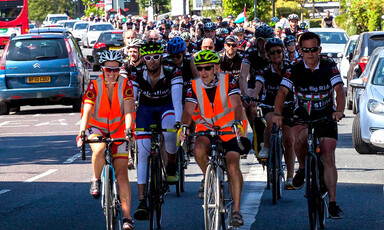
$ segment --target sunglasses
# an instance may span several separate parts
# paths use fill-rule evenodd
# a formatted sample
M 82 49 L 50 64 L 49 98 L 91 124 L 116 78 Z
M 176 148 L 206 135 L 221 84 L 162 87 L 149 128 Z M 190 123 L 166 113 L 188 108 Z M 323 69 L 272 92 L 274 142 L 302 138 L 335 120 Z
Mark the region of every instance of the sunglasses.
M 213 67 L 213 65 L 209 66 L 205 66 L 205 67 L 198 66 L 196 67 L 199 72 L 203 70 L 203 69 L 207 71 L 210 71 Z
M 159 60 L 161 56 L 162 55 L 155 55 L 151 56 L 147 55 L 148 56 L 144 56 L 144 58 L 146 61 L 150 61 L 152 59 L 155 61 Z
M 318 51 L 319 49 L 319 47 L 313 47 L 309 48 L 303 47 L 300 49 L 305 53 L 313 52 L 311 53 L 313 53 Z
M 182 55 L 180 54 L 176 54 L 178 55 L 171 55 L 172 58 L 180 59 Z
M 293 42 L 290 43 L 286 45 L 288 46 L 292 46 L 296 44 Z
M 121 69 L 121 67 L 108 67 L 102 66 L 102 68 L 104 71 L 110 73 L 108 72 L 118 73 Z
M 271 55 L 277 54 L 281 54 L 282 52 L 282 50 L 276 50 L 272 51 L 267 52 Z
M 184 40 L 186 43 L 191 41 L 189 40 Z
M 230 47 L 236 48 L 238 45 L 234 43 L 226 43 L 227 46 Z

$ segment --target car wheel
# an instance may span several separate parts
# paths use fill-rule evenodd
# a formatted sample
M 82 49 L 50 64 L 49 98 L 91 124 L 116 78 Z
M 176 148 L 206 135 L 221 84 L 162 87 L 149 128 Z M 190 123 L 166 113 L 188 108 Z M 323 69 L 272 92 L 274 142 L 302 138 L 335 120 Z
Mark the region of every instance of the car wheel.
M 10 105 L 4 101 L 0 101 L 0 115 L 8 115 L 10 111 Z
M 357 105 L 355 104 L 357 104 L 355 100 L 353 100 L 352 105 L 352 110 L 353 114 L 357 114 Z
M 10 108 L 10 112 L 20 112 L 20 106 L 14 106 Z
M 100 69 L 100 65 L 98 65 L 94 64 L 93 67 L 93 71 L 99 71 Z
M 73 111 L 74 112 L 81 112 L 81 99 L 78 99 L 74 100 L 73 105 L 72 103 Z
M 346 98 L 347 108 L 348 110 L 352 110 L 352 100 L 350 100 L 350 97 L 348 93 L 348 87 L 347 90 L 347 94 Z
M 377 153 L 377 151 L 373 145 L 364 142 L 361 136 L 360 116 L 360 114 L 357 114 L 354 119 L 353 121 L 352 134 L 352 140 L 355 150 L 360 154 L 370 154 Z

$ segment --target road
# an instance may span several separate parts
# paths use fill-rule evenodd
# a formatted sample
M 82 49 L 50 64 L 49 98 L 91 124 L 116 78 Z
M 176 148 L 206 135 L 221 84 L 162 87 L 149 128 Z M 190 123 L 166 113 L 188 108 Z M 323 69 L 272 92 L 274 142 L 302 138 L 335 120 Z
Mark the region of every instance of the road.
M 75 145 L 75 138 L 78 132 L 80 117 L 80 113 L 72 113 L 71 107 L 60 106 L 38 107 L 22 106 L 20 112 L 5 116 L 0 116 L 0 229 L 8 230 L 19 229 L 60 229 L 104 229 L 104 219 L 99 200 L 94 200 L 89 194 L 89 182 L 92 174 L 89 148 L 87 148 L 87 159 L 83 162 L 79 157 L 79 150 Z M 351 137 L 353 114 L 347 110 L 346 117 L 339 124 L 339 141 L 336 153 L 336 160 L 339 174 L 338 201 L 346 216 L 341 220 L 327 220 L 327 229 L 384 229 L 383 189 L 384 169 L 382 154 L 360 155 L 353 148 Z M 246 225 L 239 229 L 308 229 L 306 201 L 304 197 L 304 189 L 295 191 L 284 191 L 283 198 L 277 205 L 272 205 L 271 191 L 266 189 L 266 173 L 251 154 L 247 159 L 240 160 L 245 182 L 242 195 L 242 211 Z M 174 186 L 166 197 L 164 206 L 163 229 L 203 229 L 203 217 L 202 200 L 198 199 L 197 194 L 202 174 L 193 160 L 187 169 L 186 184 L 186 192 L 177 198 Z M 132 213 L 138 204 L 136 177 L 136 171 L 132 169 L 129 173 L 132 189 Z M 136 221 L 136 229 L 148 229 L 148 221 Z

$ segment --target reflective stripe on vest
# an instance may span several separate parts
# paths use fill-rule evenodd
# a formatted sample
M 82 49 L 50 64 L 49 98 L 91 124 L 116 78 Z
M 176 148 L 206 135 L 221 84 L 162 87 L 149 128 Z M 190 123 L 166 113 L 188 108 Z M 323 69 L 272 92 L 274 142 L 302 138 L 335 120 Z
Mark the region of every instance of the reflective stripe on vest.
M 89 126 L 95 127 L 100 129 L 105 133 L 110 133 L 111 138 L 124 137 L 125 124 L 124 105 L 124 87 L 127 83 L 127 79 L 122 77 L 118 77 L 117 87 L 114 87 L 113 92 L 112 100 L 110 103 L 109 100 L 106 85 L 105 85 L 102 74 L 97 79 L 92 81 L 95 87 L 96 95 L 96 99 L 95 103 L 89 123 Z

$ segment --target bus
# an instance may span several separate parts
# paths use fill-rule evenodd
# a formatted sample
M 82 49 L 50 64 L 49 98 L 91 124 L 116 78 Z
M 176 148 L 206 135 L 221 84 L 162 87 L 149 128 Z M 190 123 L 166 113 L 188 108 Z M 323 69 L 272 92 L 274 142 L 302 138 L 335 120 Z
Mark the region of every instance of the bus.
M 27 0 L 0 0 L 0 47 L 4 47 L 8 41 L 12 34 L 21 35 L 19 34 L 24 34 L 28 33 L 29 28 L 28 9 L 28 5 Z

